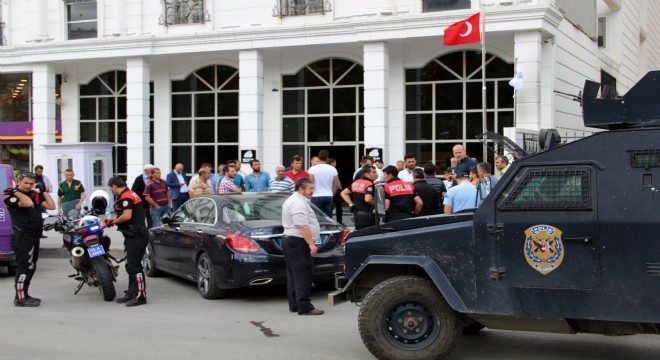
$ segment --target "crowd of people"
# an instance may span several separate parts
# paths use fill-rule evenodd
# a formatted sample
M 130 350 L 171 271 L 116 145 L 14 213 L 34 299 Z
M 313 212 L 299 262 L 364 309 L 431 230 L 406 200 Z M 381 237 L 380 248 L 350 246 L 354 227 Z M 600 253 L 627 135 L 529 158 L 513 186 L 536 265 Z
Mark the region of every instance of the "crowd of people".
M 508 168 L 508 158 L 497 155 L 493 167 L 487 162 L 477 163 L 476 159 L 468 157 L 463 145 L 458 144 L 453 147 L 453 156 L 449 161 L 451 166 L 443 170 L 444 180 L 438 178 L 436 165 L 428 163 L 419 168 L 415 154 L 407 154 L 394 165 L 388 165 L 367 155 L 361 158 L 359 168 L 353 173 L 351 186 L 342 188 L 335 162 L 326 149 L 310 159 L 310 167 L 305 171 L 303 157 L 296 155 L 292 157 L 289 167 L 277 166 L 274 177 L 262 170 L 260 160 L 250 160 L 251 173 L 241 172 L 241 162 L 236 160 L 219 165 L 214 175 L 210 163 L 202 164 L 196 174 L 188 182 L 183 163 L 178 163 L 163 179 L 161 170 L 150 164 L 144 165 L 142 174 L 136 177 L 130 189 L 122 178 L 114 177 L 107 183 L 117 200 L 113 206 L 117 216 L 107 218 L 104 226 L 117 226 L 124 236 L 127 255 L 126 269 L 129 275 L 128 291 L 116 301 L 130 307 L 146 304 L 145 276 L 140 261 L 144 254 L 148 237 L 147 228 L 160 225 L 161 215 L 174 211 L 188 199 L 204 195 L 238 192 L 289 192 L 294 194 L 283 205 L 284 246 L 287 271 L 287 285 L 290 311 L 303 315 L 322 315 L 324 311 L 314 307 L 308 298 L 311 285 L 311 259 L 317 251 L 315 244 L 319 237 L 319 225 L 310 204 L 314 205 L 331 218 L 336 208 L 336 220 L 341 222 L 343 205 L 348 203 L 356 229 L 374 225 L 375 185 L 382 185 L 385 196 L 386 222 L 418 216 L 426 216 L 443 213 L 448 214 L 478 207 Z M 17 186 L 4 191 L 7 196 L 5 202 L 12 216 L 13 235 L 18 266 L 15 282 L 15 307 L 38 307 L 42 301 L 29 295 L 29 287 L 38 256 L 39 238 L 43 237 L 41 212 L 55 209 L 54 201 L 49 194 L 52 190 L 50 180 L 43 175 L 43 166 L 37 165 L 34 172 L 19 175 Z M 70 168 L 64 171 L 65 180 L 58 184 L 57 199 L 60 215 L 80 210 L 85 199 L 85 188 Z
M 454 213 L 466 209 L 478 207 L 483 199 L 497 183 L 508 167 L 508 159 L 504 156 L 497 156 L 493 166 L 487 162 L 477 163 L 476 159 L 468 157 L 463 145 L 458 144 L 453 147 L 453 156 L 449 161 L 450 166 L 441 170 L 437 164 L 429 163 L 418 166 L 416 154 L 409 153 L 393 165 L 388 165 L 367 155 L 360 158 L 360 165 L 352 175 L 353 183 L 345 187 L 341 185 L 335 161 L 326 149 L 310 159 L 309 167 L 305 170 L 303 157 L 299 155 L 292 156 L 289 166 L 278 165 L 273 176 L 261 169 L 261 161 L 254 159 L 249 162 L 251 173 L 241 170 L 241 161 L 234 160 L 218 165 L 214 174 L 211 163 L 203 163 L 189 182 L 183 164 L 177 163 L 165 179 L 161 178 L 161 171 L 150 164 L 144 165 L 144 173 L 135 178 L 131 189 L 143 199 L 147 227 L 158 226 L 162 215 L 175 210 L 188 199 L 203 195 L 239 192 L 295 192 L 295 182 L 302 178 L 310 178 L 315 188 L 310 201 L 329 217 L 333 217 L 333 209 L 338 223 L 343 221 L 343 206 L 348 204 L 357 229 L 374 224 L 374 186 L 381 184 L 385 191 L 386 222 L 417 216 Z

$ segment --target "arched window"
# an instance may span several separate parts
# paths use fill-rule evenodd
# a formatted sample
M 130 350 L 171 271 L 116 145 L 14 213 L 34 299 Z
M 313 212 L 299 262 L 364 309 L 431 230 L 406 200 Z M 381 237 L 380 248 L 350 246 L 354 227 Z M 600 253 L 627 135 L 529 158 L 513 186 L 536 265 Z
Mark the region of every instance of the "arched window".
M 486 99 L 487 119 L 485 125 L 483 120 L 482 89 L 482 69 L 481 54 L 476 51 L 459 51 L 436 58 L 421 68 L 405 69 L 406 93 L 405 142 L 407 152 L 416 153 L 418 162 L 448 161 L 453 156 L 452 147 L 459 143 L 465 145 L 469 156 L 475 157 L 480 161 L 494 162 L 493 156 L 475 136 L 486 131 L 502 133 L 504 127 L 514 127 L 514 109 L 513 88 L 507 84 L 513 73 L 513 66 L 492 55 L 486 56 Z
M 238 101 L 239 97 L 239 81 L 238 70 L 232 67 L 217 65 L 199 69 L 183 80 L 172 82 L 172 164 L 182 163 L 189 172 L 196 172 L 202 163 L 211 163 L 214 170 L 219 163 L 224 163 L 228 160 L 239 159 L 239 123 L 238 119 L 239 109 Z
M 80 103 L 80 142 L 110 142 L 115 143 L 113 151 L 113 170 L 114 176 L 121 176 L 126 178 L 127 164 L 127 118 L 126 71 L 110 71 L 97 76 L 86 85 L 80 85 Z M 153 83 L 150 83 L 150 158 L 153 159 Z
M 332 145 L 335 149 L 335 154 L 329 149 L 332 157 L 342 156 L 345 163 L 354 168 L 356 157 L 363 153 L 364 129 L 364 106 L 363 67 L 353 61 L 336 58 L 332 58 L 317 61 L 306 66 L 296 74 L 283 76 L 283 123 L 282 128 L 283 140 L 283 160 L 286 164 L 295 153 L 307 157 L 309 149 L 315 156 L 318 150 L 309 148 L 316 145 L 323 146 Z

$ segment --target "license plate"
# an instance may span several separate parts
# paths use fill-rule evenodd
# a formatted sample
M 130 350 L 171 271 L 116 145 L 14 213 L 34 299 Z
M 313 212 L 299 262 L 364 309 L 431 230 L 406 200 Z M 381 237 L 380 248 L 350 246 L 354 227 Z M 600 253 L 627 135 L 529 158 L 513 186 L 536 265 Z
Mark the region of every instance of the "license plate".
M 105 253 L 103 246 L 99 245 L 100 246 L 96 246 L 88 248 L 88 253 L 91 259 L 92 258 L 99 256 L 106 254 Z

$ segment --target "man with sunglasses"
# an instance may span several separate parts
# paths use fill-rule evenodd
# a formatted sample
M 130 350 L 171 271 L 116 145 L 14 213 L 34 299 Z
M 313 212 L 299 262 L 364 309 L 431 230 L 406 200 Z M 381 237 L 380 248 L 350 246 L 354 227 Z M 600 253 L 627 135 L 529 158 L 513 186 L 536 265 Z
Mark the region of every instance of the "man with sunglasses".
M 27 171 L 18 176 L 18 183 L 16 187 L 4 190 L 3 194 L 8 195 L 4 200 L 11 217 L 13 230 L 11 240 L 13 249 L 16 256 L 17 268 L 15 279 L 15 292 L 14 305 L 18 307 L 35 307 L 40 305 L 41 300 L 30 296 L 28 291 L 31 280 L 36 268 L 39 252 L 40 238 L 42 234 L 42 209 L 49 210 L 55 210 L 55 204 L 43 182 L 39 186 L 40 193 L 34 190 L 36 175 Z

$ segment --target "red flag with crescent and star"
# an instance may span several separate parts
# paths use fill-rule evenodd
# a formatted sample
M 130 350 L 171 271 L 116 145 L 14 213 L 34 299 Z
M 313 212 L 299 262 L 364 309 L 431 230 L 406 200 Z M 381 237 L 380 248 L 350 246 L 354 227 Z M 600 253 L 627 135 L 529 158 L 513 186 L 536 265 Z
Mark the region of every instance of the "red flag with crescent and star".
M 455 23 L 451 25 L 444 30 L 444 36 L 443 45 L 449 46 L 472 43 L 481 41 L 480 26 L 480 13 L 476 13 L 468 18 Z

